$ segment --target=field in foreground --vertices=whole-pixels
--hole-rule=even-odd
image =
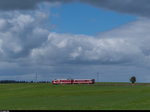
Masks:
[[[40,84],[36,83],[38,84],[0,84],[0,110],[150,110],[150,84],[140,84],[134,85],[119,83],[116,84],[112,83],[100,83],[93,85],[62,85]]]

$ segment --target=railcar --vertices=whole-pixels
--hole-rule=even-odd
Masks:
[[[95,80],[93,79],[56,79],[52,81],[52,84],[94,84],[95,82]]]
[[[73,84],[94,84],[94,79],[74,79],[73,82]]]
[[[56,79],[52,81],[52,84],[72,84],[73,80],[71,79]]]

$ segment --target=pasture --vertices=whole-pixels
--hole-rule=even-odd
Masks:
[[[46,83],[34,83],[32,84],[29,83],[25,84],[0,84],[0,110],[150,110],[150,84],[139,84],[133,85],[126,83],[97,83],[93,85],[54,85]]]

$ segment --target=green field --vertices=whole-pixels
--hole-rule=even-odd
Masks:
[[[115,83],[101,83],[93,85],[55,85],[38,83],[36,84],[0,84],[0,110],[149,110],[150,108],[150,84],[144,84],[132,85],[128,84],[120,85],[121,83],[113,84]]]

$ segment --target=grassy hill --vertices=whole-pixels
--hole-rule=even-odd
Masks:
[[[34,83],[32,84],[0,84],[0,110],[149,110],[150,108],[150,84],[139,84],[133,85],[126,83],[97,83],[94,85],[56,85],[40,83]]]

